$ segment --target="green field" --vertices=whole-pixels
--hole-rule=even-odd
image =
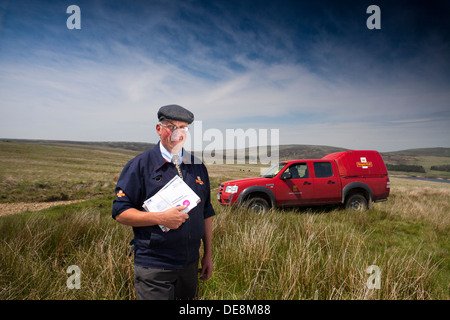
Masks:
[[[259,167],[244,165],[208,165],[211,178],[213,205],[217,213],[213,220],[213,259],[215,270],[211,279],[200,286],[200,299],[450,299],[450,243],[449,239],[450,205],[450,184],[391,178],[391,196],[387,202],[375,204],[373,210],[362,213],[355,213],[337,208],[311,208],[299,210],[274,210],[265,215],[259,215],[240,209],[223,208],[214,200],[218,183],[224,180],[259,175]],[[0,299],[135,299],[133,283],[133,260],[128,255],[132,233],[131,228],[120,225],[111,218],[111,207],[114,196],[114,187],[122,168],[139,151],[101,146],[56,144],[0,142],[0,177],[2,192],[0,207],[25,202],[40,202],[86,199],[80,203],[56,206],[35,212],[24,212],[0,216]],[[70,265],[77,265],[81,272],[80,289],[68,289],[67,282],[71,274],[66,271]],[[369,288],[373,278],[368,266],[376,266],[379,271],[379,288]]]
[[[111,193],[123,167],[137,152],[96,146],[96,147],[76,145],[44,144],[5,142],[0,142],[0,185],[2,192],[0,196],[0,203],[13,202],[53,201],[83,199],[98,195]]]

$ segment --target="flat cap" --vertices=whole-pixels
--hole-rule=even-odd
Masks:
[[[194,117],[193,113],[186,109],[178,105],[170,105],[162,106],[159,110],[157,114],[159,122],[160,121],[166,120],[181,121],[190,124],[194,121]]]

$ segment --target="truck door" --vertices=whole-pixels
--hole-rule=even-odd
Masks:
[[[314,171],[314,177],[313,181],[314,187],[314,203],[337,203],[341,201],[341,190],[339,176],[337,168],[334,162],[325,161],[317,161],[313,163]]]
[[[296,163],[289,166],[284,172],[289,173],[290,177],[286,179],[278,181],[276,185],[276,194],[277,204],[280,205],[290,206],[308,204],[313,200],[314,190],[310,176],[310,171],[306,162]]]

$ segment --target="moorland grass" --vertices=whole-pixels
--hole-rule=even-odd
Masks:
[[[263,216],[240,209],[224,208],[213,202],[217,214],[213,219],[213,258],[215,270],[210,281],[200,283],[200,299],[448,299],[449,265],[448,219],[443,219],[443,212],[449,212],[448,188],[433,188],[434,195],[418,198],[416,202],[425,202],[429,209],[429,216],[423,216],[405,205],[409,204],[408,196],[417,191],[417,187],[402,187],[399,178],[392,185],[397,186],[388,202],[375,205],[373,210],[357,214],[340,208],[289,210],[273,210]],[[35,213],[24,213],[0,218],[0,299],[136,299],[133,284],[133,260],[128,255],[132,233],[130,228],[117,224],[111,217],[111,195],[76,204],[56,207]],[[69,265],[77,265],[81,271],[81,289],[69,290],[66,283],[70,275],[66,272]],[[380,289],[370,289],[367,284],[371,275],[366,269],[373,264],[380,269]],[[430,206],[434,202],[439,208]]]
[[[0,195],[0,203],[29,202],[42,202],[83,199],[113,193],[115,184],[123,167],[137,152],[107,148],[92,149],[84,146],[68,145],[57,146],[26,143],[6,142],[0,142]]]
[[[241,209],[223,208],[214,199],[220,181],[259,175],[259,166],[208,165],[211,181],[211,197],[217,214],[213,219],[213,259],[215,270],[210,281],[200,283],[200,299],[450,299],[450,265],[449,221],[450,217],[450,184],[391,178],[391,195],[387,202],[375,204],[373,210],[356,213],[337,208],[276,209],[263,216]],[[133,280],[133,258],[128,256],[132,234],[131,228],[120,225],[110,217],[115,183],[125,163],[137,153],[106,148],[96,149],[73,146],[55,146],[8,143],[0,143],[0,185],[2,192],[0,202],[43,201],[88,199],[81,203],[55,207],[37,212],[28,212],[0,217],[0,299],[135,299]],[[68,289],[67,281],[71,275],[66,269],[76,264],[81,272],[81,289]],[[370,289],[370,278],[373,274],[367,271],[369,266],[378,266],[380,289]]]

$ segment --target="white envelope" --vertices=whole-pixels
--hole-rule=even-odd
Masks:
[[[195,207],[201,200],[195,192],[177,175],[172,179],[156,194],[144,202],[143,207],[147,212],[161,212],[176,206],[186,205],[188,207],[182,211],[183,213],[187,213]],[[160,225],[160,227],[164,232],[168,232],[170,229],[164,226]]]

